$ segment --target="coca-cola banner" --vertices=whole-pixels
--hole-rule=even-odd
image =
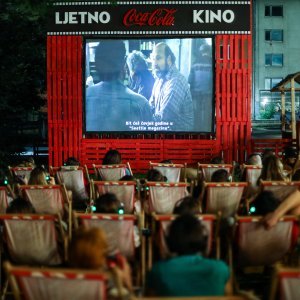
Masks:
[[[250,2],[252,1],[104,1],[92,2],[58,2],[53,4],[49,11],[48,35],[117,35],[126,36],[133,35],[137,36],[154,35],[172,35],[176,36],[189,35],[235,34],[250,34]]]

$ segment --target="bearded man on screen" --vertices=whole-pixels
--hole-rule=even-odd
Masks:
[[[155,121],[163,121],[171,123],[170,128],[171,131],[185,131],[183,132],[193,131],[194,127],[194,119],[192,99],[188,82],[184,76],[179,72],[175,65],[175,56],[167,44],[163,43],[160,43],[155,46],[151,55],[153,68],[156,79],[149,102],[154,114]]]
[[[86,93],[86,130],[98,132],[103,131],[129,131],[131,128],[127,125],[145,121],[152,121],[152,116],[150,107],[146,98],[134,92],[124,85],[126,57],[126,51],[124,42],[120,40],[102,40],[97,46],[95,52],[95,64],[100,81],[94,85],[87,88]]]

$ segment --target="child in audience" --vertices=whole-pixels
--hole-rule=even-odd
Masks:
[[[147,280],[147,288],[149,294],[161,297],[165,296],[172,297],[211,296],[221,296],[230,291],[229,279],[230,275],[229,268],[224,262],[212,259],[205,258],[203,255],[207,246],[207,232],[205,227],[195,216],[186,214],[180,216],[173,221],[170,226],[167,238],[167,244],[170,252],[174,254],[172,258],[156,263],[148,275]]]
[[[55,181],[53,177],[50,177],[44,168],[40,166],[38,166],[34,168],[31,173],[30,176],[28,183],[30,185],[50,185],[48,184],[54,185],[55,183]]]
[[[127,294],[129,294],[128,291],[132,291],[132,285],[131,272],[130,267],[125,258],[126,257],[121,256],[119,257],[120,261],[116,267],[116,262],[110,262],[107,257],[107,253],[108,245],[105,234],[100,228],[92,228],[90,229],[82,229],[74,233],[69,249],[69,262],[71,267],[77,268],[98,270],[102,272],[106,272],[110,270],[114,271],[122,281],[124,287],[128,288]],[[115,289],[116,283],[113,286],[112,282],[109,282],[108,289],[108,294],[110,295],[114,294],[115,296],[117,292],[112,290]]]

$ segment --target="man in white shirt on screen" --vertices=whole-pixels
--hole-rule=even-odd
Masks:
[[[95,62],[100,81],[94,85],[87,88],[86,93],[86,130],[95,132],[108,131],[130,131],[135,129],[130,125],[138,124],[143,121],[152,121],[152,116],[150,107],[146,98],[134,92],[125,86],[122,81],[124,77],[124,72],[126,61],[126,52],[124,42],[120,40],[102,40],[96,48],[95,57]]]
[[[167,44],[164,43],[160,43],[155,46],[151,55],[153,62],[153,68],[156,78],[150,100],[150,104],[154,113],[154,117],[155,121],[164,121],[169,123],[170,131],[182,131],[186,132],[193,131],[194,127],[194,117],[192,100],[189,86],[186,79],[178,70],[175,65],[175,56]]]

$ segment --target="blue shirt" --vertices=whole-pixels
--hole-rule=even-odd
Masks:
[[[222,296],[225,292],[225,286],[229,278],[229,268],[223,261],[205,258],[200,255],[187,255],[185,256],[180,256],[156,263],[150,272],[147,277],[147,286],[150,290],[154,291],[156,296]]]
[[[175,66],[171,66],[167,74],[162,78],[156,79],[153,89],[151,97],[149,101],[151,106],[154,111],[154,117],[156,121],[164,121],[170,123],[170,131],[193,131],[194,127],[194,117],[192,99],[188,83],[185,77],[179,72]]]
[[[103,81],[86,89],[86,131],[131,131],[130,125],[134,125],[134,122],[148,121],[152,121],[151,109],[147,100],[142,96],[135,93],[125,86],[118,80],[116,81]]]

